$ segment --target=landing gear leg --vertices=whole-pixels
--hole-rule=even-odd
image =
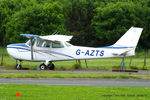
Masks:
[[[50,61],[47,67],[50,69],[48,70],[54,70],[55,69],[55,65]]]
[[[121,62],[119,71],[122,71],[120,70],[123,69],[124,73],[126,69],[125,64],[124,58],[123,56],[122,62]],[[123,64],[123,68],[122,68],[122,64]]]
[[[16,69],[21,69],[22,67],[21,63],[22,61],[20,59],[18,64],[16,64]]]

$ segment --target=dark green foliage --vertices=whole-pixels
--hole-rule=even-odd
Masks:
[[[72,43],[76,45],[93,46],[94,43],[92,42],[95,36],[94,35],[93,33],[92,35],[92,28],[93,30],[91,23],[92,18],[93,20],[94,13],[94,9],[96,8],[94,4],[95,0],[73,0],[72,3],[72,11],[71,9],[69,16],[68,14],[69,18],[67,24],[67,29],[73,34],[74,38],[72,39]]]
[[[81,65],[76,63],[76,64],[73,65],[73,69],[82,69]]]
[[[148,22],[146,16],[148,13],[150,14],[148,11],[148,8],[139,3],[129,2],[118,2],[116,3],[110,3],[108,4],[104,7],[98,7],[96,8],[96,12],[97,12],[95,16],[94,15],[93,23],[92,23],[94,27],[95,31],[97,37],[103,41],[105,42],[102,42],[102,45],[110,45],[115,42],[132,26],[141,27],[145,28],[144,29],[144,33],[143,31],[142,37],[144,37],[147,33],[148,35],[148,30],[146,29],[148,24],[149,24],[149,20]],[[147,37],[143,38],[146,39]]]
[[[24,38],[19,35],[23,33],[30,34],[47,35],[51,34],[56,31],[59,31],[59,34],[66,34],[73,35],[74,37],[71,42],[76,45],[93,46],[102,46],[111,45],[117,41],[131,26],[142,27],[144,28],[142,35],[139,42],[138,48],[146,49],[150,48],[150,44],[148,43],[150,39],[150,31],[149,33],[150,25],[150,0],[0,0],[0,45],[5,45],[10,43],[23,42]]]
[[[138,67],[136,66],[130,66],[131,69],[137,69],[138,71]]]
[[[64,21],[65,23],[63,12],[61,5],[56,2],[48,3],[47,2],[43,4],[38,4],[31,6],[30,6],[27,8],[23,8],[19,11],[13,14],[9,20],[9,21],[6,25],[6,33],[5,38],[7,38],[12,37],[6,42],[9,43],[14,42],[18,42],[22,41],[22,37],[20,37],[20,34],[24,33],[29,34],[46,35],[52,34],[54,32],[60,30],[62,34],[66,33],[66,31],[64,27]],[[17,41],[16,39],[17,37]]]
[[[143,70],[148,70],[147,66],[143,66]]]

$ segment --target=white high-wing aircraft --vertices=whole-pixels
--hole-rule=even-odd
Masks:
[[[110,46],[93,48],[94,47],[88,47],[76,46],[72,45],[67,42],[71,40],[72,36],[60,35],[54,35],[42,36],[27,34],[21,34],[21,36],[24,36],[30,39],[28,42],[19,44],[13,44],[7,45],[7,50],[10,56],[17,60],[19,60],[19,62],[16,66],[17,69],[19,69],[23,66],[21,66],[21,61],[25,60],[27,61],[31,61],[44,62],[38,67],[41,69],[45,69],[49,68],[49,69],[53,70],[55,66],[54,65],[52,62],[55,61],[73,60],[86,59],[92,59],[107,58],[124,57],[131,56],[135,55],[135,50],[141,34],[143,29],[144,28],[131,27],[116,43]]]

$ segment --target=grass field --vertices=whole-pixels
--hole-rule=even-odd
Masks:
[[[0,84],[0,100],[149,100],[150,96],[150,88],[146,87],[97,87],[79,86],[56,86],[38,85],[25,85],[5,84]],[[16,97],[16,93],[20,93],[20,97]]]
[[[118,69],[122,60],[122,58],[110,58],[106,59],[101,59],[87,60],[87,63],[88,67],[86,67],[85,62],[84,60],[81,60],[82,69],[92,69],[96,70],[98,69],[103,70],[107,70]],[[129,57],[125,59],[127,69],[143,69],[144,63],[144,54],[142,51],[141,53],[137,53],[137,56],[133,57]],[[55,66],[56,66],[56,70],[70,70],[74,69],[73,65],[76,64],[76,61],[62,61],[58,62],[54,62]],[[8,55],[6,49],[4,49],[4,62],[3,66],[8,68],[13,69],[15,66],[16,65],[16,61]],[[41,63],[42,62],[33,62],[23,61],[22,65],[24,69],[25,68],[37,69],[38,67]],[[149,70],[150,68],[150,58],[147,58],[147,63],[146,65]],[[0,56],[2,53],[2,48],[0,48]],[[0,58],[0,64],[1,62],[1,56]],[[130,63],[131,59],[132,59],[131,65]],[[147,56],[149,57],[148,53]]]
[[[144,74],[136,73],[108,73],[110,72],[95,73],[93,72],[94,73],[81,72],[83,73],[71,72],[61,72],[57,71],[59,72],[55,71],[57,72],[53,71],[55,72],[51,71],[0,71],[0,78],[106,78],[121,79],[150,79],[150,73],[142,73]]]

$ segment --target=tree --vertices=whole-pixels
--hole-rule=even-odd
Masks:
[[[0,1],[0,45],[6,45],[4,44],[5,38],[4,40],[5,30],[5,24],[7,23],[8,19],[13,12],[14,4],[12,0],[2,0],[4,1]]]
[[[93,46],[93,42],[92,41],[94,38],[92,32],[91,21],[93,17],[95,7],[94,4],[95,0],[72,0],[72,5],[71,10],[68,16],[69,16],[66,26],[67,26],[67,30],[68,30],[72,33],[74,37],[71,42],[76,45]]]
[[[13,14],[9,21],[6,25],[6,33],[5,38],[7,38],[7,43],[18,42],[19,42],[23,41],[22,38],[23,37],[18,36],[23,33],[30,34],[45,35],[49,35],[58,30],[62,32],[62,34],[65,34],[67,32],[64,26],[64,21],[65,23],[62,7],[57,2],[49,3],[45,2],[47,3],[41,4],[35,4],[32,6],[27,7],[29,8],[24,8],[17,12]],[[9,38],[10,37],[12,38]]]
[[[19,35],[22,33],[32,34],[45,35],[51,34],[56,31],[60,31],[59,35],[60,34],[70,34],[74,36],[71,42],[76,45],[93,46],[103,46],[110,45],[117,41],[131,26],[143,27],[144,29],[141,36],[139,44],[141,48],[150,48],[150,44],[148,44],[150,37],[149,29],[150,27],[150,0],[124,0],[121,2],[117,0],[0,0],[0,45],[4,43],[4,40],[7,40],[7,44],[14,42],[21,42],[25,41]]]
[[[98,7],[96,8],[96,12],[97,12],[93,19],[92,24],[97,37],[101,40],[101,45],[110,45],[117,41],[131,26],[141,27],[145,28],[144,29],[142,36],[142,40],[144,39],[143,37],[147,38],[145,37],[146,33],[147,35],[149,34],[147,28],[147,24],[149,24],[148,22],[148,18],[146,18],[147,14],[149,14],[149,11],[146,6],[140,3],[128,2],[118,2],[116,3],[109,3],[104,7]],[[141,44],[140,46],[142,46]]]

